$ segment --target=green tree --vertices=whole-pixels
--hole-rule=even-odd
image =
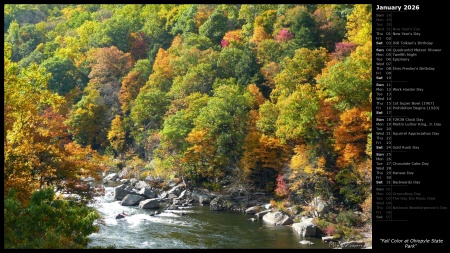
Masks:
[[[216,86],[213,97],[209,100],[207,105],[201,109],[199,116],[194,121],[195,126],[188,137],[188,141],[191,145],[187,150],[185,154],[185,159],[188,166],[196,166],[200,165],[200,171],[212,179],[217,179],[224,175],[231,173],[233,166],[236,166],[242,154],[242,147],[245,136],[246,117],[252,103],[252,98],[249,92],[238,85],[232,84],[235,80],[231,79],[224,84]],[[199,160],[203,162],[198,164]]]
[[[194,16],[196,15],[198,7],[196,4],[190,4],[187,8],[183,10],[177,19],[175,24],[172,28],[171,32],[174,36],[175,35],[183,33],[198,33],[198,31],[197,27],[195,23]]]
[[[176,77],[169,93],[172,97],[176,98],[180,98],[188,96],[193,93],[198,92],[207,94],[211,94],[212,88],[213,83],[215,78],[215,73],[216,73],[211,64],[201,63],[196,66],[189,69],[186,75]]]
[[[192,173],[188,171],[181,161],[184,153],[189,146],[187,139],[188,135],[194,127],[194,120],[198,117],[201,108],[205,107],[207,105],[209,98],[206,94],[195,92],[188,96],[181,99],[180,104],[182,104],[178,111],[168,116],[164,121],[161,132],[160,130],[161,140],[160,147],[156,150],[154,159],[155,163],[155,169],[166,171],[172,171],[179,175],[192,176]],[[175,100],[171,102],[174,103],[179,100]]]
[[[132,106],[130,114],[130,118],[133,123],[133,127],[132,134],[137,141],[142,143],[146,137],[151,136],[151,133],[159,130],[163,123],[163,117],[167,110],[170,103],[169,98],[166,93],[156,88],[143,88],[138,95]]]
[[[103,100],[98,90],[94,89],[90,89],[87,95],[84,95],[80,101],[76,104],[70,113],[67,123],[72,127],[70,132],[76,142],[84,146],[89,145],[95,149],[106,145],[107,135],[107,129],[109,129],[109,123],[106,118],[108,109]]]
[[[289,32],[295,36],[292,40],[296,44],[298,48],[304,48],[313,49],[319,46],[319,35],[315,21],[307,7],[303,5],[299,5],[286,10],[285,14],[279,15],[277,20],[274,25],[274,30],[273,37],[276,37],[282,29],[287,28]]]
[[[21,203],[16,196],[15,191],[9,191],[4,200],[4,243],[5,249],[75,249],[82,249],[86,248],[89,240],[88,236],[93,233],[98,232],[98,226],[93,224],[100,216],[96,210],[92,208],[69,199],[62,199],[56,195],[53,188],[49,187],[38,190],[32,194],[28,205],[21,207]]]
[[[113,46],[117,47],[120,51],[129,52],[131,47],[130,43],[131,39],[131,33],[139,31],[142,27],[144,23],[144,19],[141,15],[141,5],[135,4],[128,4],[121,8],[117,8],[113,16],[109,19],[105,20],[102,24],[102,28],[101,32],[105,35],[106,43],[103,47]]]
[[[82,88],[86,85],[88,81],[88,77],[79,71],[76,67],[73,62],[66,58],[57,56],[48,59],[43,62],[42,65],[49,72],[52,74],[48,84],[48,88],[57,93],[61,95],[65,95],[76,87]]]
[[[225,16],[223,11],[219,8],[217,8],[209,17],[199,28],[199,34],[208,37],[213,43],[218,44],[219,44],[224,35],[228,30],[227,28],[228,18]]]
[[[260,107],[259,112],[259,116],[258,120],[256,124],[257,127],[260,132],[269,136],[275,136],[276,128],[276,127],[275,123],[280,113],[280,111],[278,107],[273,103],[268,100],[266,100]]]
[[[225,47],[221,52],[217,60],[217,65],[219,77],[224,79],[229,78],[235,78],[237,83],[237,84],[244,85],[251,83],[258,73],[259,66],[257,62],[255,52],[247,48]]]
[[[239,10],[238,17],[239,19],[244,21],[244,24],[242,26],[242,34],[244,38],[247,38],[247,42],[250,39],[253,34],[254,28],[254,23],[256,18],[259,14],[272,9],[272,10],[276,10],[277,6],[274,4],[242,4]]]
[[[316,125],[315,117],[319,110],[319,99],[315,88],[311,85],[306,84],[301,86],[288,97],[285,100],[279,101],[277,105],[280,109],[280,113],[276,122],[276,135],[284,142],[291,140],[300,140],[306,137],[310,130]]]
[[[328,97],[328,100],[335,101],[337,108],[343,111],[355,107],[369,107],[369,97],[372,91],[372,44],[370,40],[363,46],[357,47],[355,52],[353,53],[342,62],[338,62],[325,69],[323,74],[318,78],[319,86],[324,90]]]
[[[306,48],[302,48],[295,51],[295,54],[293,58],[285,58],[281,64],[282,70],[274,79],[276,85],[275,88],[270,95],[273,101],[284,99],[294,92],[300,86],[304,84],[309,84],[314,85],[316,82],[315,78],[321,71],[325,67],[325,63],[328,61],[329,57],[325,48],[311,50]]]

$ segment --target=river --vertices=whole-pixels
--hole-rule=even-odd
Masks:
[[[105,187],[105,196],[97,197],[93,205],[99,212],[103,218],[99,225],[99,232],[90,235],[91,241],[87,248],[113,246],[117,249],[220,249],[297,249],[328,248],[328,244],[324,243],[318,238],[304,238],[295,234],[293,229],[288,226],[277,226],[269,224],[261,220],[252,221],[248,219],[256,216],[237,212],[227,211],[216,212],[210,210],[208,205],[202,206],[198,205],[184,210],[185,215],[164,212],[151,216],[156,210],[138,208],[138,206],[121,206],[119,201],[113,199],[114,187]],[[315,245],[303,245],[298,242],[304,239],[312,241]],[[123,219],[115,219],[116,215],[123,212],[130,215]]]

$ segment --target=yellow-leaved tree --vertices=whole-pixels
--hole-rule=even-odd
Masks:
[[[11,61],[11,48],[10,44],[5,44],[4,65],[4,113],[5,117],[4,128],[4,195],[14,188],[21,203],[24,207],[29,202],[32,192],[45,186],[55,186],[58,191],[76,193],[87,197],[88,189],[81,186],[81,177],[100,177],[100,170],[102,166],[98,164],[100,158],[90,149],[81,147],[70,140],[68,134],[67,127],[64,123],[65,119],[58,111],[59,106],[64,102],[64,98],[47,90],[47,83],[50,77],[45,70],[34,64],[24,69],[19,69],[18,64]]]

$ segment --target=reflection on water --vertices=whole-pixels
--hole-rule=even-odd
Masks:
[[[234,212],[214,212],[209,210],[209,206],[195,206],[190,209],[183,210],[185,216],[178,213],[165,213],[155,214],[156,210],[148,209],[140,209],[136,206],[121,206],[119,201],[113,199],[113,187],[105,187],[106,195],[96,199],[95,207],[103,217],[99,232],[91,235],[92,242],[87,247],[106,247],[114,245],[117,249],[134,248],[177,249],[202,248],[206,249],[210,248],[263,249],[297,249],[328,248],[328,244],[324,244],[319,238],[304,238],[311,241],[315,245],[302,245],[298,242],[304,239],[294,233],[293,229],[288,226],[277,226],[268,224],[261,220],[251,221],[246,219],[255,216]],[[122,219],[115,219],[116,215],[123,212],[130,215]]]

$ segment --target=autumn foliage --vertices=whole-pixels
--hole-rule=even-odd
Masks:
[[[107,158],[118,159],[120,164],[145,164],[137,169],[148,175],[181,176],[196,185],[214,185],[218,190],[225,181],[241,182],[249,189],[308,204],[316,195],[328,200],[337,200],[348,208],[371,212],[372,106],[372,10],[369,4],[249,4],[235,5],[213,4],[172,4],[114,5],[5,5],[4,104],[4,176],[5,196],[11,189],[16,191],[16,199],[26,208],[34,191],[52,185],[57,191],[80,194],[88,199],[89,192],[81,181],[82,176],[98,178]],[[26,13],[40,13],[33,16]]]

